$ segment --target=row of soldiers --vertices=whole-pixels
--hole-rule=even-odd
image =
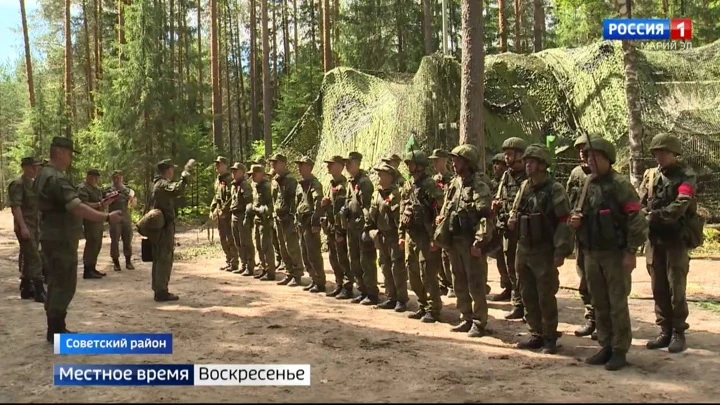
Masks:
[[[429,323],[439,321],[442,307],[441,284],[455,295],[462,322],[450,330],[483,337],[488,317],[487,255],[495,256],[504,290],[489,299],[512,302],[514,308],[504,318],[526,320],[531,336],[517,347],[557,353],[559,268],[576,247],[581,296],[586,307],[586,322],[574,333],[578,336],[593,335],[602,349],[586,361],[614,371],[624,367],[631,340],[628,298],[637,251],[648,240],[648,270],[652,278],[657,320],[662,334],[646,345],[650,349],[669,347],[670,352],[684,351],[687,307],[684,291],[689,258],[682,218],[696,209],[694,197],[695,180],[691,170],[677,160],[681,150],[678,138],[663,133],[655,137],[650,146],[659,167],[647,170],[639,194],[627,178],[613,170],[617,152],[611,143],[600,137],[581,137],[574,143],[582,161],[564,187],[550,176],[551,152],[541,144],[528,145],[522,138],[508,138],[503,144],[503,153],[493,157],[494,180],[478,169],[479,151],[472,145],[460,145],[448,153],[437,148],[430,157],[421,151],[411,151],[401,159],[393,154],[373,168],[378,176],[377,189],[361,166],[363,156],[357,152],[325,160],[331,179],[325,188],[313,174],[314,161],[307,156],[296,161],[301,178],[299,182],[289,173],[285,155],[277,154],[270,159],[273,173],[267,173],[263,164],[252,164],[248,180],[245,166],[237,162],[228,172],[227,159],[219,156],[215,163],[218,173],[211,215],[216,218],[227,263],[222,269],[268,281],[276,280],[273,229],[288,272],[279,285],[299,286],[305,268],[313,280],[304,289],[313,293],[327,292],[319,234],[325,232],[336,286],[325,295],[398,312],[407,312],[407,280],[418,298],[419,309],[408,316]],[[377,278],[377,264],[383,270],[386,299],[381,302]],[[403,160],[411,178],[406,181],[397,170]],[[255,275],[255,242],[260,262]],[[453,176],[447,169],[447,159],[452,160]],[[428,174],[431,165],[436,171],[433,177]],[[353,285],[361,292],[355,297]]]

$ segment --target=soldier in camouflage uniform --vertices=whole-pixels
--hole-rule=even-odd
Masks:
[[[114,193],[118,192],[118,198],[109,205],[109,211],[120,210],[123,214],[123,221],[110,227],[110,237],[111,241],[110,248],[110,253],[114,268],[114,271],[121,271],[119,259],[119,244],[121,239],[122,241],[126,269],[131,270],[135,269],[132,263],[132,243],[133,233],[131,217],[129,210],[134,204],[135,198],[134,191],[125,185],[123,172],[119,170],[115,170],[112,174],[112,184],[104,190],[104,194]]]
[[[500,276],[500,284],[504,292],[495,296],[503,300],[509,300],[510,296],[504,291],[512,291],[512,283],[509,275],[504,253],[502,247],[503,229],[497,221],[492,240],[493,245],[498,247],[488,253],[488,257],[495,259],[497,268]],[[499,153],[493,156],[492,163],[492,168],[493,176],[490,181],[490,189],[495,195],[500,185],[503,176],[507,169],[503,153]]]
[[[689,326],[687,322],[688,308],[686,297],[687,276],[689,271],[689,256],[686,237],[687,225],[691,215],[697,215],[696,188],[696,174],[685,164],[677,160],[681,152],[681,142],[676,136],[669,134],[658,134],[651,141],[650,148],[659,167],[646,170],[639,192],[649,225],[649,241],[646,247],[646,256],[647,268],[650,275],[655,305],[656,323],[662,330],[656,339],[647,343],[647,349],[656,349],[668,347],[669,353],[683,352],[686,348],[685,332]]]
[[[364,170],[359,168],[363,157],[361,153],[353,151],[349,153],[346,163],[346,168],[350,177],[348,184],[345,205],[341,212],[341,216],[346,224],[348,248],[351,270],[354,275],[360,291],[360,295],[352,300],[353,303],[360,303],[364,305],[377,305],[379,300],[379,291],[377,281],[377,253],[372,240],[368,235],[364,235],[365,217],[370,207],[374,189],[373,184]]]
[[[350,269],[347,240],[346,242],[347,231],[342,227],[340,211],[345,205],[345,200],[347,193],[347,180],[342,173],[345,166],[345,159],[341,156],[334,156],[325,161],[328,173],[332,177],[325,192],[325,196],[322,201],[322,205],[324,213],[321,224],[326,235],[329,253],[329,260],[335,276],[336,287],[326,295],[338,299],[349,299],[353,297],[353,281],[354,277]]]
[[[452,150],[451,154],[455,177],[445,192],[445,200],[437,220],[436,243],[442,243],[449,253],[453,272],[454,287],[457,298],[457,307],[462,317],[462,322],[450,330],[454,332],[467,332],[470,337],[480,337],[484,335],[488,319],[488,310],[486,293],[487,277],[487,258],[484,249],[490,241],[493,231],[490,208],[491,200],[491,192],[478,167],[479,156],[476,148],[469,145],[460,145]]]
[[[265,281],[274,281],[276,278],[275,272],[276,268],[275,260],[274,247],[272,243],[273,231],[273,209],[272,188],[266,172],[264,166],[258,165],[251,165],[251,171],[253,186],[253,200],[252,205],[246,208],[245,226],[254,225],[259,237],[256,241],[256,247],[258,254],[261,268],[261,272],[253,277]]]
[[[408,299],[407,283],[408,277],[404,261],[404,253],[399,241],[400,191],[398,189],[397,179],[399,172],[392,166],[386,163],[382,163],[373,169],[379,174],[379,186],[374,195],[366,220],[365,229],[370,235],[379,251],[381,267],[385,281],[387,300],[377,306],[381,309],[393,309],[397,312],[405,312]]]
[[[11,182],[8,187],[8,199],[14,219],[14,231],[20,245],[19,264],[21,274],[20,293],[22,299],[34,298],[36,302],[44,302],[46,296],[42,274],[42,262],[38,248],[39,242],[39,228],[38,197],[33,187],[33,182],[42,164],[31,157],[25,157],[21,161],[22,174]]]
[[[274,218],[279,244],[281,256],[286,268],[286,277],[277,284],[292,287],[301,285],[301,279],[304,272],[301,255],[299,236],[295,221],[296,213],[298,181],[287,171],[287,156],[277,153],[269,159],[275,173],[272,182],[272,192],[274,207]]]
[[[497,226],[501,228],[503,235],[503,249],[508,275],[500,277],[510,279],[512,290],[506,288],[499,294],[492,297],[492,301],[506,301],[509,297],[513,305],[513,310],[504,317],[508,320],[523,319],[524,313],[524,308],[519,285],[516,266],[516,255],[518,240],[517,230],[512,230],[507,227],[507,223],[512,206],[521,184],[527,178],[522,159],[527,143],[523,138],[512,137],[505,140],[502,145],[505,160],[508,170],[503,176],[495,193],[495,199],[493,203],[493,212],[498,214]]]
[[[183,194],[192,177],[187,168],[182,172],[180,181],[172,181],[176,167],[169,158],[157,163],[157,171],[153,183],[150,209],[159,209],[163,214],[165,225],[160,231],[158,237],[151,240],[153,257],[152,268],[152,288],[154,292],[154,300],[158,302],[177,301],[180,297],[169,292],[168,287],[174,260],[175,235],[176,202]]]
[[[252,233],[252,223],[245,224],[246,210],[248,205],[252,205],[253,198],[252,193],[252,187],[246,176],[247,168],[241,163],[236,163],[230,168],[233,175],[233,180],[231,184],[231,201],[230,205],[231,219],[231,227],[232,235],[235,247],[238,252],[241,264],[240,269],[234,271],[234,273],[240,273],[244,276],[252,276],[255,265],[255,248],[253,244]]]
[[[386,163],[395,169],[398,173],[396,180],[399,189],[403,188],[405,184],[405,179],[400,172],[399,169],[402,159],[398,154],[392,154],[380,160],[384,163]]]
[[[544,354],[555,354],[557,350],[556,342],[558,337],[558,310],[556,296],[559,286],[559,270],[566,257],[572,253],[574,241],[572,232],[567,223],[570,212],[569,202],[564,187],[550,176],[547,170],[551,162],[551,153],[544,145],[534,144],[527,147],[523,156],[528,177],[522,184],[511,209],[507,229],[519,231],[519,240],[516,259],[518,279],[526,312],[526,319],[531,335],[529,339],[518,344],[518,348],[527,349],[541,349]]]
[[[575,197],[576,202],[569,224],[577,230],[578,249],[584,251],[586,278],[597,313],[597,328],[601,350],[585,361],[589,364],[604,365],[607,370],[618,370],[626,366],[626,354],[631,345],[632,336],[628,300],[631,287],[631,273],[636,265],[636,252],[647,238],[647,224],[642,214],[638,195],[628,178],[616,172],[612,167],[616,157],[615,147],[608,141],[599,137],[583,143],[588,157],[587,161],[592,173],[583,183],[579,196]]]
[[[231,196],[231,184],[233,180],[232,174],[228,170],[228,160],[224,157],[218,156],[215,161],[215,170],[217,174],[214,185],[214,196],[210,206],[211,214],[217,221],[219,237],[222,248],[225,254],[226,262],[225,266],[220,268],[221,271],[233,271],[238,270],[238,252],[233,241],[231,220],[232,222],[232,216],[230,212]]]
[[[275,257],[274,263],[276,263],[276,269],[281,270],[285,269],[285,265],[282,261],[281,252],[279,245],[277,233],[277,230],[273,225],[272,230],[272,238],[273,250]],[[263,172],[270,186],[272,183],[272,179],[275,174],[271,168],[269,172],[265,172],[266,168],[266,161],[264,157],[260,157],[255,162],[249,162],[253,165],[259,165],[263,167]],[[259,228],[255,226],[254,236],[255,246],[259,247],[261,243],[261,236],[259,232]],[[265,269],[262,263],[258,263],[256,269],[263,271]]]
[[[583,249],[577,248],[576,269],[580,282],[578,290],[582,301],[585,307],[585,324],[575,330],[574,334],[579,337],[591,335],[594,340],[597,338],[595,317],[584,268],[584,254]],[[584,149],[588,140],[585,135],[581,135],[574,141],[574,147],[578,152],[580,160],[580,164],[571,171],[566,187],[566,189],[571,207],[575,207],[580,196],[584,184],[587,177],[590,173],[590,169],[587,163],[586,153]]]
[[[106,275],[96,269],[97,261],[102,244],[104,225],[90,220],[84,220],[83,225],[85,244],[83,255],[83,262],[84,268],[83,279],[96,279],[101,278]],[[102,189],[98,187],[100,175],[100,172],[96,169],[91,169],[87,171],[86,180],[78,186],[78,195],[81,202],[99,211],[104,212],[105,206],[103,203],[103,193]]]
[[[40,170],[33,184],[34,190],[38,196],[38,208],[40,212],[40,241],[48,266],[48,288],[45,303],[47,322],[46,339],[53,344],[55,333],[71,333],[66,327],[67,310],[76,290],[77,282],[77,251],[79,239],[83,232],[78,217],[100,223],[104,221],[114,224],[122,221],[122,212],[116,211],[106,214],[83,204],[80,200],[76,189],[65,176],[64,171],[70,167],[75,150],[71,138],[54,137],[51,144],[50,155],[50,162]]]
[[[448,166],[449,152],[439,148],[433,150],[433,152],[428,158],[432,163],[435,173],[433,179],[444,193],[446,188],[448,187],[454,176]],[[438,272],[440,287],[440,291],[441,295],[446,295],[450,298],[456,297],[453,287],[452,276],[452,272],[449,255],[446,249],[442,249],[442,269]]]
[[[303,263],[312,279],[311,283],[303,289],[312,293],[326,292],[326,279],[321,249],[320,230],[320,220],[322,213],[323,188],[320,182],[312,173],[314,162],[310,157],[304,156],[299,160],[295,161],[298,165],[299,172],[302,178],[297,187],[297,219],[300,236],[300,244]]]
[[[419,310],[408,316],[412,319],[418,319],[426,323],[433,323],[439,321],[442,304],[439,283],[438,272],[442,270],[442,251],[440,246],[434,242],[435,220],[444,201],[444,193],[435,180],[427,174],[427,170],[429,163],[427,156],[424,152],[419,151],[406,153],[404,160],[412,177],[401,191],[400,214],[401,245],[405,246],[405,255],[411,286],[417,297],[419,306]]]

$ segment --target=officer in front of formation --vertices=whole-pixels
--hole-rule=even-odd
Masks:
[[[33,182],[41,166],[40,162],[36,161],[34,157],[24,157],[21,161],[22,174],[11,182],[8,187],[8,199],[14,219],[14,231],[20,245],[19,264],[21,274],[20,295],[23,300],[33,298],[37,302],[45,302],[46,294],[43,282],[42,265],[39,249],[39,219],[37,194],[33,188]]]
[[[122,211],[114,211],[107,214],[82,203],[75,188],[65,176],[65,172],[72,162],[74,147],[73,141],[68,138],[54,137],[51,144],[49,163],[41,169],[34,182],[34,189],[38,196],[38,206],[40,213],[40,240],[48,267],[48,287],[45,305],[47,320],[47,330],[46,337],[49,342],[54,342],[54,333],[71,333],[66,327],[67,310],[76,290],[77,280],[77,250],[82,231],[78,217],[98,223],[107,222],[114,224],[122,221]]]
[[[232,175],[228,169],[228,159],[222,156],[218,156],[215,161],[215,170],[217,174],[214,184],[214,196],[210,206],[210,213],[211,217],[217,220],[218,230],[221,246],[225,254],[226,264],[219,269],[222,271],[234,271],[238,270],[238,253],[232,237],[232,216],[230,212],[231,196],[231,190],[233,179]]]
[[[272,179],[272,192],[274,208],[273,207],[274,218],[282,260],[285,265],[286,277],[277,284],[292,287],[301,285],[301,279],[304,272],[300,247],[299,237],[296,225],[297,191],[298,183],[294,176],[287,170],[287,156],[277,153],[269,159],[275,174]]]
[[[326,295],[340,299],[349,299],[353,297],[353,283],[354,277],[351,271],[349,259],[347,239],[347,231],[342,225],[341,211],[345,205],[345,201],[347,194],[347,179],[342,173],[345,166],[345,158],[337,155],[325,161],[328,173],[331,177],[325,192],[325,196],[322,201],[324,216],[321,223],[327,238],[329,260],[335,276],[336,287]]]
[[[326,292],[326,278],[324,270],[324,262],[322,257],[320,233],[321,225],[323,189],[321,183],[313,174],[314,161],[309,156],[304,156],[295,162],[298,166],[301,179],[296,189],[297,197],[297,222],[300,235],[300,245],[303,264],[311,277],[311,283],[303,289],[312,293]]]
[[[245,223],[246,211],[248,204],[252,205],[252,186],[246,176],[247,168],[241,163],[235,163],[231,168],[233,179],[231,186],[231,201],[230,205],[231,221],[231,230],[234,243],[238,251],[241,267],[239,270],[235,270],[234,273],[240,273],[244,276],[252,276],[255,265],[255,250],[252,235],[252,223]]]
[[[544,354],[555,354],[557,350],[558,326],[558,309],[556,295],[559,288],[559,268],[564,263],[564,259],[572,253],[574,245],[573,234],[567,223],[570,213],[570,206],[564,187],[553,179],[547,171],[551,163],[551,153],[543,144],[532,144],[525,149],[523,159],[528,179],[523,182],[511,208],[508,224],[509,230],[518,232],[518,243],[516,264],[518,280],[526,313],[526,319],[531,335],[529,339],[518,344],[519,349],[541,349]]]
[[[129,210],[135,205],[135,192],[124,184],[124,173],[118,169],[112,172],[112,184],[103,192],[106,194],[117,192],[119,196],[107,207],[111,211],[120,210],[123,214],[123,219],[120,223],[110,226],[110,253],[114,268],[114,271],[121,271],[119,256],[119,243],[122,241],[125,260],[125,268],[128,270],[134,270],[135,268],[132,263],[132,243],[133,233],[131,217]]]
[[[443,193],[449,185],[453,178],[453,174],[448,165],[449,154],[447,151],[438,148],[433,150],[433,153],[427,158],[431,161],[435,173],[432,178]],[[452,273],[449,256],[446,249],[442,249],[442,269],[438,272],[440,285],[440,290],[442,295],[446,294],[450,298],[456,297],[453,286]]]
[[[99,254],[102,247],[102,242],[104,225],[90,220],[83,220],[83,226],[85,245],[83,255],[83,262],[84,268],[83,279],[94,279],[101,278],[107,274],[98,271],[96,267]],[[105,211],[105,201],[103,201],[103,191],[99,186],[100,172],[96,169],[90,169],[87,172],[85,181],[78,186],[78,195],[82,203],[101,212]]]

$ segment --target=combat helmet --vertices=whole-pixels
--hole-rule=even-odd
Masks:
[[[600,137],[591,137],[590,142],[586,143],[583,149],[586,151],[595,150],[601,152],[606,156],[610,163],[610,164],[614,164],[616,160],[616,148],[611,142],[604,138]]]
[[[682,146],[679,138],[671,134],[667,133],[661,133],[654,136],[651,141],[650,146],[650,151],[659,150],[666,150],[676,154],[680,155],[682,151]]]
[[[550,167],[552,159],[550,152],[546,146],[541,144],[532,144],[527,147],[524,154],[523,159],[533,158],[538,160],[543,163]]]
[[[573,146],[576,148],[578,148],[578,147],[586,144],[587,142],[587,136],[583,134],[583,135],[578,136],[574,142]]]
[[[492,159],[492,163],[496,163],[497,162],[501,163],[505,163],[504,158],[504,154],[502,153],[498,153],[494,155]]]
[[[518,137],[510,137],[503,142],[502,147],[503,151],[510,149],[517,150],[521,152],[524,152],[528,146],[527,142],[523,139]]]
[[[406,163],[412,162],[417,165],[428,166],[428,158],[426,153],[422,151],[418,151],[412,152],[412,151],[404,154],[403,161]]]
[[[450,155],[453,156],[461,157],[465,159],[469,162],[472,167],[476,167],[478,163],[479,157],[476,148],[471,145],[467,144],[463,144],[456,147],[450,152]]]

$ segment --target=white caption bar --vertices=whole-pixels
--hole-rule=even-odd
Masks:
[[[194,366],[194,386],[311,386],[310,364],[302,365],[260,365],[256,364],[238,365],[219,364],[211,365],[195,365]]]

